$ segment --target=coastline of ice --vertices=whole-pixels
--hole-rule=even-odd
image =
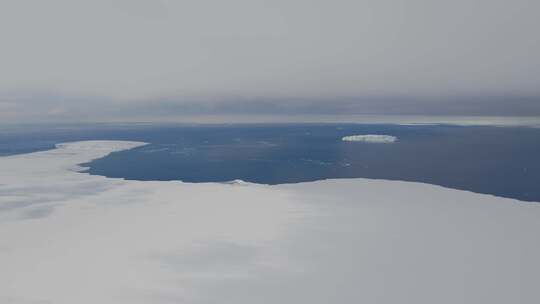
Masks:
[[[92,141],[62,144],[53,150],[0,158],[0,303],[18,304],[35,303],[73,304],[208,303],[499,303],[537,303],[540,295],[536,282],[540,279],[540,245],[537,234],[540,229],[540,205],[417,183],[360,179],[329,180],[306,183],[270,186],[238,182],[193,184],[178,182],[146,182],[107,178],[71,171],[80,164],[116,151],[137,147],[145,143],[112,141]]]
[[[368,135],[358,135],[346,136],[342,138],[342,141],[355,142],[359,142],[378,143],[392,143],[396,141],[397,141],[397,137],[388,135],[387,135],[366,134]]]

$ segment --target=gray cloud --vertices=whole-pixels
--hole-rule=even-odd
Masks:
[[[540,115],[540,40],[537,35],[539,2],[528,0],[505,1],[489,0],[430,1],[422,0],[355,1],[257,0],[205,1],[94,0],[7,1],[0,3],[0,34],[3,38],[0,56],[0,117],[3,121],[88,119],[101,120],[154,119],[174,115],[334,114],[511,115]]]
[[[109,98],[95,97],[69,97],[45,94],[13,96],[4,104],[8,110],[0,114],[8,118],[3,122],[161,122],[264,122],[281,121],[285,122],[304,121],[354,121],[356,116],[390,116],[394,115],[423,116],[540,116],[540,98],[531,96],[507,95],[445,96],[435,98],[417,97],[387,97],[377,96],[367,97],[301,98],[297,97],[283,98],[233,98],[229,97],[219,98],[165,98],[150,100],[117,101]]]

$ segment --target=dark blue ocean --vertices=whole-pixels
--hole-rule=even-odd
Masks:
[[[69,141],[98,139],[146,141],[151,145],[115,153],[87,164],[90,174],[138,180],[179,180],[187,182],[221,182],[239,179],[255,183],[272,184],[293,183],[333,178],[366,178],[413,181],[528,201],[540,201],[540,129],[521,127],[496,127],[433,125],[304,124],[240,125],[114,125],[8,126],[0,127],[0,155],[6,155],[52,149],[56,143]],[[342,142],[341,137],[355,134],[383,134],[397,136],[399,141],[389,144],[382,144],[355,142]]]

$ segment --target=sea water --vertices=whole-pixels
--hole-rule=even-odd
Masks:
[[[145,141],[149,145],[126,151],[118,152],[86,164],[89,174],[136,180],[177,180],[185,182],[224,182],[238,179],[253,183],[270,184],[296,183],[335,178],[369,178],[423,182],[458,189],[529,201],[540,201],[540,129],[521,127],[502,127],[434,125],[330,124],[273,124],[233,125],[80,125],[19,129],[9,132],[0,132],[0,154],[4,155],[29,152],[52,148],[56,143],[70,141],[100,139]],[[386,135],[396,137],[394,142],[345,141],[341,138],[352,135]]]

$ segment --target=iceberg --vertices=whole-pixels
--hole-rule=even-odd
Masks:
[[[343,141],[354,142],[359,142],[378,143],[392,143],[396,141],[397,141],[397,137],[388,135],[379,135],[370,134],[366,135],[358,135],[346,136],[342,138]]]

